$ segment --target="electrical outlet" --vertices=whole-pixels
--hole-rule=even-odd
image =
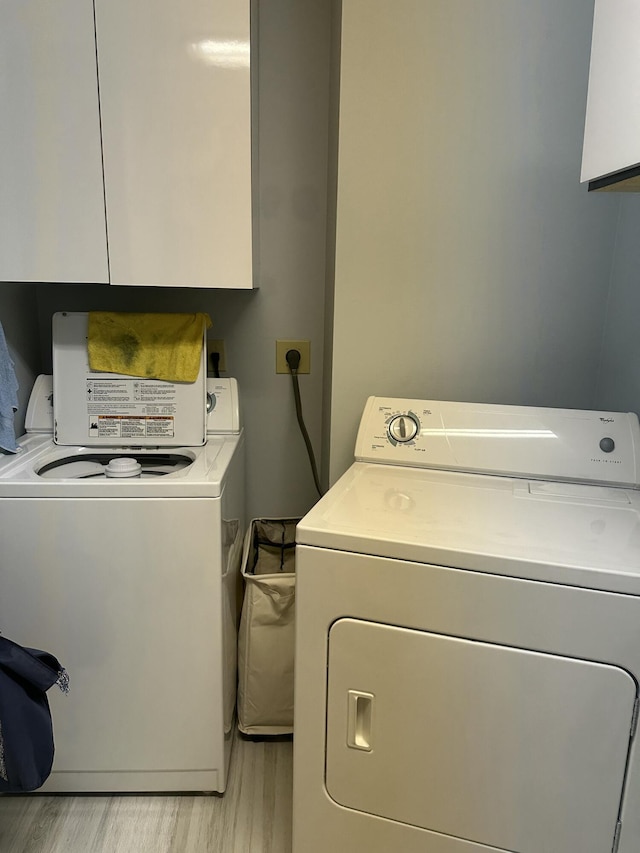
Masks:
[[[207,373],[213,373],[213,366],[211,358],[211,353],[219,353],[219,361],[218,368],[221,373],[226,371],[226,365],[224,340],[216,340],[207,338]]]
[[[286,374],[290,373],[289,367],[286,360],[286,354],[290,349],[295,349],[300,352],[301,358],[297,373],[300,374],[306,374],[310,373],[310,341],[276,340],[276,374]]]

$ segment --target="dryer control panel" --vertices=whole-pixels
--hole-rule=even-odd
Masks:
[[[395,398],[369,397],[363,413],[357,438],[355,457],[359,461],[513,476],[526,478],[604,483],[637,488],[640,478],[640,427],[637,414],[580,410],[528,407]]]

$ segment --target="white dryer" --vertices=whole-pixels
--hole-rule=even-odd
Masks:
[[[50,792],[127,791],[224,791],[227,779],[236,696],[236,647],[239,571],[244,526],[244,446],[235,380],[207,380],[211,412],[199,416],[206,425],[206,439],[200,446],[134,447],[134,441],[116,446],[61,446],[52,440],[51,378],[38,378],[26,421],[30,432],[20,440],[21,453],[0,463],[0,631],[19,643],[51,651],[66,665],[72,688],[67,697],[50,692],[56,749],[53,772],[41,790]]]
[[[356,462],[299,524],[297,554],[293,853],[488,853],[636,853],[640,846],[640,756],[636,737],[640,669],[640,432],[636,415],[379,398],[368,399],[356,443]]]

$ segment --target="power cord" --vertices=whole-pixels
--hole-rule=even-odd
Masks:
[[[315,486],[320,498],[324,494],[320,485],[316,462],[311,442],[303,419],[302,406],[297,373],[301,358],[300,352],[296,349],[289,349],[285,357],[292,379],[297,420],[307,449],[313,476]]]
[[[214,378],[220,378],[220,372],[219,368],[220,358],[220,353],[215,351],[210,353],[211,368]]]

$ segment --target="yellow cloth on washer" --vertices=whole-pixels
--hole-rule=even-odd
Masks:
[[[201,363],[204,332],[212,323],[207,313],[130,313],[89,311],[88,330],[88,343],[89,365],[92,370],[179,382],[192,383],[197,380]]]

